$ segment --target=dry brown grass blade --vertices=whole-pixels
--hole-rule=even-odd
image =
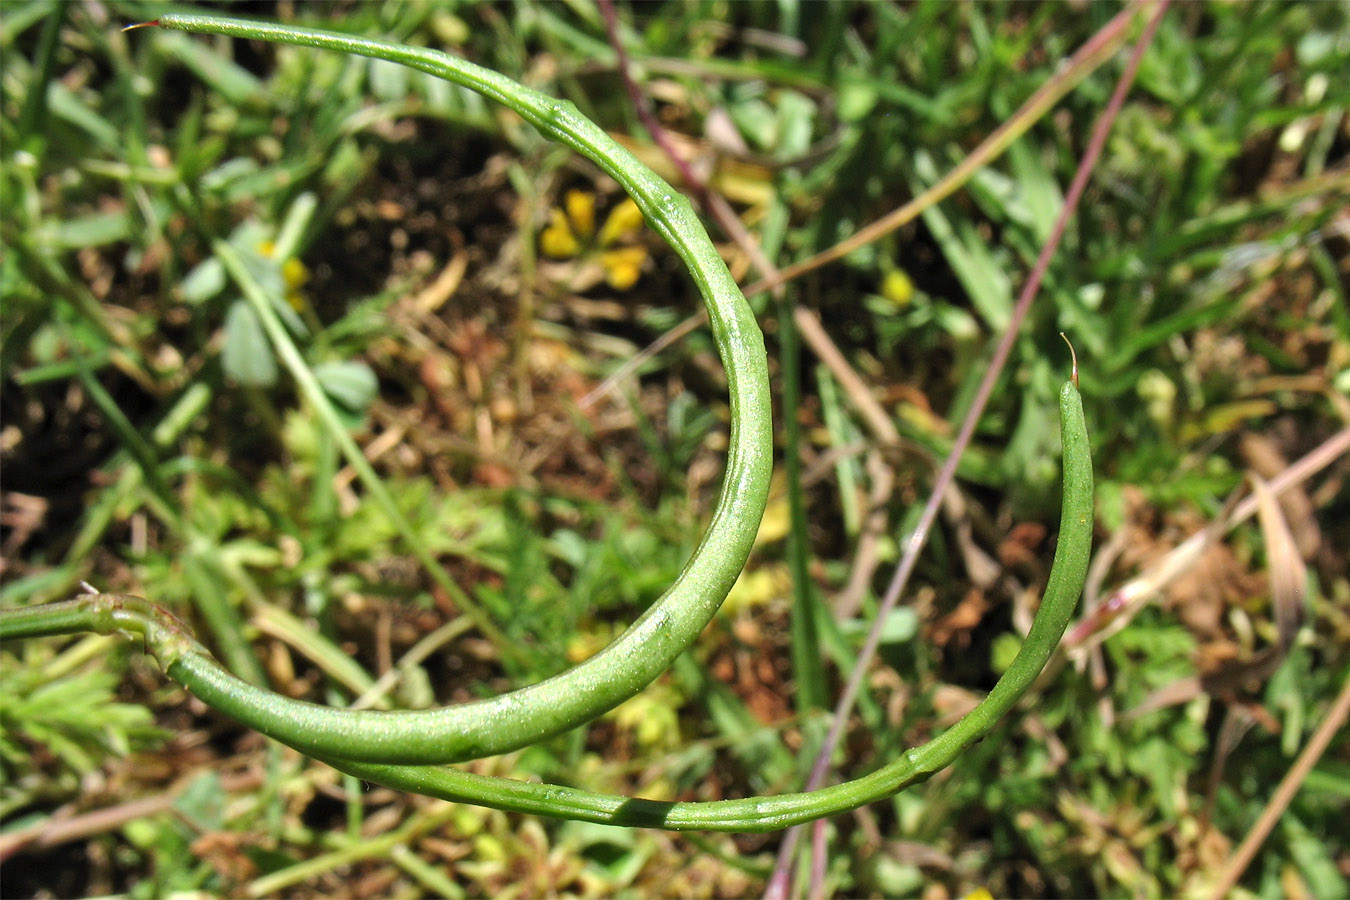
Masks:
[[[1164,585],[1196,562],[1207,546],[1228,529],[1256,510],[1267,553],[1272,607],[1277,633],[1277,644],[1246,660],[1233,662],[1206,676],[1184,678],[1159,688],[1120,718],[1126,722],[1165,707],[1181,704],[1205,694],[1228,698],[1249,682],[1263,681],[1276,671],[1292,646],[1304,617],[1307,571],[1277,493],[1266,480],[1255,474],[1249,474],[1253,494],[1202,532],[1173,550],[1154,571],[1129,583],[1140,587],[1138,594],[1131,591],[1133,612],[1144,605],[1148,597],[1159,593]],[[1096,643],[1119,630],[1133,616],[1131,612],[1092,636]],[[1221,767],[1231,747],[1216,750],[1216,765]],[[1293,492],[1297,483],[1284,478],[1280,489]],[[1116,596],[1127,594],[1124,588]]]
[[[1306,567],[1296,547],[1293,535],[1274,494],[1263,479],[1252,474],[1250,478],[1257,503],[1259,524],[1266,548],[1270,578],[1271,597],[1281,656],[1287,654],[1294,640],[1303,617],[1306,582]]]
[[[1218,791],[1229,757],[1256,722],[1255,718],[1246,707],[1238,705],[1230,705],[1227,709],[1218,734],[1214,742],[1214,755],[1208,776],[1205,805],[1201,819],[1207,829],[1211,820]]]
[[[1283,493],[1279,498],[1279,504],[1299,552],[1304,560],[1311,560],[1321,545],[1321,530],[1318,524],[1314,506],[1307,492],[1299,485]],[[1238,443],[1238,448],[1247,469],[1266,481],[1273,479],[1289,467],[1289,463],[1274,440],[1259,432],[1248,432],[1242,436]]]
[[[1347,677],[1338,695],[1322,721],[1277,788],[1263,812],[1224,867],[1209,896],[1213,900],[1223,900],[1232,890],[1314,766],[1326,750],[1335,734],[1343,727],[1350,712],[1350,677]]]
[[[1000,155],[1075,86],[1109,58],[1124,44],[1128,31],[1126,27],[1138,12],[1150,10],[1156,3],[1152,0],[1138,0],[1130,4],[1081,48],[1005,122],[933,187],[822,253],[783,269],[776,278],[766,278],[748,287],[745,292],[749,296],[770,289],[839,259],[916,219],[925,209],[952,195],[982,168]]]
[[[28,847],[47,848],[74,841],[85,839],[119,829],[131,821],[169,812],[180,795],[203,770],[197,770],[181,779],[162,793],[82,813],[74,813],[72,804],[39,823],[13,831],[0,837],[0,861],[6,860],[19,851]],[[222,792],[229,794],[255,790],[263,784],[263,774],[259,771],[248,771],[243,773],[222,775],[220,785]]]
[[[1203,681],[1197,676],[1188,676],[1169,683],[1151,692],[1143,701],[1120,716],[1120,722],[1125,723],[1158,710],[1186,703],[1205,693]]]
[[[1071,655],[1078,659],[1126,626],[1133,617],[1170,582],[1193,565],[1209,542],[1245,521],[1257,512],[1258,500],[1254,494],[1247,497],[1205,529],[1182,542],[1149,571],[1145,572],[1116,589],[1098,609],[1087,613],[1069,632],[1064,641]],[[1338,432],[1268,482],[1268,490],[1276,497],[1293,488],[1350,451],[1350,427]]]
[[[1154,0],[1136,0],[1115,17],[1078,51],[1002,125],[993,132],[964,159],[933,186],[897,209],[861,229],[849,238],[815,256],[764,276],[743,291],[749,297],[776,288],[804,274],[843,257],[916,219],[924,210],[959,190],[982,168],[998,157],[1022,134],[1045,115],[1065,95],[1112,56],[1126,40],[1129,25],[1138,13],[1152,8]],[[683,321],[632,357],[581,399],[578,405],[583,411],[608,394],[656,355],[699,327],[707,318],[700,312]]]

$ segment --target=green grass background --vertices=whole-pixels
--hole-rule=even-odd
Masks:
[[[412,707],[455,702],[542,678],[597,649],[672,580],[697,539],[720,472],[727,409],[710,337],[691,335],[589,411],[576,401],[626,358],[697,308],[676,261],[649,233],[623,237],[648,255],[636,287],[611,289],[595,242],[561,261],[540,254],[539,236],[570,189],[592,195],[602,218],[622,197],[593,169],[471,93],[390,65],[311,51],[118,28],[170,8],[157,3],[0,5],[0,303],[3,603],[26,604],[69,596],[81,580],[146,596],[182,615],[235,671],[298,697],[345,704],[455,612],[294,391],[209,246],[226,239],[279,302],[304,353],[418,535],[502,632],[496,643],[468,629],[404,672],[387,702]],[[973,582],[952,522],[935,531],[835,766],[859,774],[944,726],[1012,658],[1019,614],[1044,580],[1058,498],[1054,390],[1067,371],[1059,330],[1077,346],[1099,479],[1098,542],[1118,552],[1103,584],[1117,586],[1218,516],[1253,468],[1270,475],[1345,427],[1350,410],[1348,19],[1344,4],[1192,4],[1169,10],[959,474],[974,544],[1003,565],[993,583]],[[1350,494],[1344,457],[1312,480],[1285,513],[1307,562],[1304,627],[1274,674],[1233,684],[1207,677],[1276,643],[1267,535],[1253,523],[1234,531],[1104,645],[1097,667],[1061,667],[1034,699],[941,777],[831,825],[827,886],[839,896],[1176,896],[1201,892],[1257,816],[1350,672]],[[94,637],[0,648],[0,837],[37,832],[84,812],[114,811],[101,827],[50,846],[27,844],[4,861],[5,894],[369,896],[749,896],[760,891],[777,837],[681,836],[536,820],[365,789],[204,711],[125,642]],[[820,252],[929,186],[999,125],[1120,7],[1106,4],[831,4],[698,2],[621,7],[626,45],[663,122],[716,170],[713,182],[780,265]],[[877,598],[843,619],[824,615],[847,577],[864,519],[871,437],[828,370],[780,338],[779,307],[756,297],[775,373],[797,372],[794,417],[805,474],[799,513],[778,494],[747,579],[706,636],[648,691],[588,728],[476,768],[652,796],[713,800],[800,786]],[[1122,53],[1087,79],[970,185],[905,228],[789,286],[787,302],[809,306],[893,418],[906,443],[880,454],[897,479],[874,587],[879,591],[980,377],[1124,59]],[[658,160],[631,108],[593,4],[251,4],[230,9],[446,48],[561,97]],[[1343,733],[1305,783],[1241,883],[1255,896],[1346,896],[1350,753]],[[793,673],[789,539],[810,549],[795,588],[819,614],[819,681]],[[1128,712],[1201,675],[1200,687],[1153,711]],[[755,278],[736,247],[716,232],[743,283]]]

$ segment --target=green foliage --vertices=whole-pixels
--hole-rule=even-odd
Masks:
[[[116,667],[92,666],[88,661],[89,653],[109,650],[101,639],[90,639],[55,658],[45,658],[41,649],[27,649],[21,664],[7,664],[0,672],[0,696],[5,697],[0,712],[0,773],[0,811],[7,815],[32,804],[62,799],[78,791],[78,779],[96,772],[105,753],[120,757],[158,745],[169,733],[155,725],[151,711],[141,704],[118,701],[115,690],[122,677]]]
[[[47,498],[56,512],[5,560],[3,605],[70,596],[79,578],[144,594],[175,609],[228,657],[317,702],[341,702],[355,691],[308,660],[328,647],[373,680],[380,670],[374,622],[391,622],[394,658],[454,611],[303,404],[267,344],[229,327],[240,297],[210,247],[222,239],[243,257],[362,447],[401,429],[400,447],[373,460],[399,511],[523,653],[508,657],[462,636],[411,669],[399,688],[422,705],[490,693],[555,672],[644,609],[679,570],[707,510],[704,482],[685,487],[714,458],[726,411],[699,337],[659,356],[630,396],[593,420],[492,419],[494,446],[477,446],[473,418],[493,397],[564,396],[570,389],[526,373],[524,339],[498,364],[484,364],[486,398],[423,376],[467,319],[510,343],[521,290],[536,292],[537,323],[574,350],[568,363],[589,380],[691,310],[659,256],[634,294],[617,297],[625,320],[589,319],[568,294],[522,272],[515,249],[573,180],[595,180],[474,93],[379,61],[146,32],[123,38],[114,27],[162,12],[152,3],[89,7],[23,1],[0,7],[0,206],[5,490]],[[1056,438],[1046,419],[1063,367],[1055,331],[1069,331],[1078,347],[1102,486],[1099,537],[1131,529],[1131,545],[1164,548],[1214,517],[1246,477],[1237,436],[1274,435],[1292,457],[1340,427],[1335,398],[1350,386],[1350,324],[1334,218],[1345,205],[1345,8],[1333,4],[1172,7],[961,470],[979,545],[994,554],[1013,525],[1054,518]],[[1226,593],[1216,632],[1195,626],[1170,606],[1147,610],[1103,645],[1103,678],[1069,667],[946,775],[899,795],[863,827],[838,820],[829,885],[842,893],[916,894],[938,882],[950,892],[1176,895],[1204,880],[1203,821],[1233,843],[1246,832],[1345,677],[1346,571],[1325,552],[1310,563],[1308,627],[1267,682],[1122,719],[1155,691],[1199,674],[1207,653],[1257,650],[1272,641],[1264,586]],[[657,4],[620,9],[625,43],[665,122],[688,136],[712,135],[722,113],[750,151],[719,186],[782,262],[814,254],[913,196],[1007,118],[1117,8],[933,4]],[[791,287],[881,397],[912,451],[885,451],[902,487],[889,507],[882,558],[899,542],[986,364],[1000,317],[1061,205],[1063,187],[1120,68],[1116,60],[1089,78],[961,192],[904,228]],[[645,745],[617,718],[533,748],[498,771],[685,798],[791,789],[803,768],[785,748],[812,728],[770,700],[792,696],[782,592],[713,626],[638,716],[681,725],[681,750]],[[156,746],[144,709],[177,731],[182,698],[84,662],[62,678],[66,707],[28,701],[50,668],[33,648],[4,647],[5,829],[41,820],[94,770],[122,772],[121,750]],[[414,4],[298,9],[303,21],[453,50],[575,103],[608,130],[644,136],[617,81],[598,11],[587,6]],[[456,862],[409,837],[415,856],[482,896],[525,883],[582,894],[689,895],[732,870],[707,848],[479,812],[446,826]],[[168,815],[99,840],[122,884],[144,896],[197,888],[223,893],[324,854],[347,852],[348,806],[325,821],[311,766],[193,828]],[[942,727],[953,686],[987,687],[1014,649],[1001,588],[977,625],[935,645],[932,626],[970,591],[957,537],[937,533],[919,569],[916,602],[887,658],[851,728],[845,770],[861,771]],[[870,474],[855,449],[869,432],[809,364],[801,376],[806,465],[837,448],[833,474],[806,489],[813,586],[827,594],[847,580]],[[1344,895],[1344,738],[1314,770],[1242,885],[1262,896],[1284,895],[1296,875],[1312,896]],[[471,263],[463,285],[429,323],[398,318],[463,241]],[[225,829],[244,843],[255,874],[209,874],[184,850],[203,829]],[[1324,548],[1345,545],[1344,491],[1325,481],[1313,495]],[[1234,705],[1262,713],[1222,766],[1207,814],[1220,723]],[[537,176],[538,209],[493,179],[500,152]],[[494,460],[561,459],[504,488],[480,476]],[[301,621],[310,644],[288,644],[256,630],[272,608]],[[405,888],[445,893],[390,851],[379,865]],[[1230,568],[1259,573],[1261,536],[1247,530]],[[515,428],[587,433],[545,453]],[[1022,585],[1042,579],[1047,544],[1009,569]],[[714,845],[736,863],[763,863],[762,844]],[[131,428],[118,432],[88,386],[100,382]],[[302,260],[311,280],[287,303],[286,259]],[[921,841],[936,857],[869,840],[874,824],[885,838]],[[303,874],[337,892],[332,860]],[[464,423],[441,417],[433,397],[470,413]],[[780,545],[764,542],[756,566],[780,564]],[[1130,556],[1108,587],[1150,565]],[[722,894],[750,895],[759,883],[724,881]],[[212,720],[217,747],[240,735]]]

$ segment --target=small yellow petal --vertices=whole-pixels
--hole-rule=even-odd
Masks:
[[[270,240],[263,240],[257,246],[257,250],[262,256],[270,258],[274,255],[276,247],[274,242]]]
[[[681,701],[680,697],[668,688],[664,689],[658,685],[618,706],[606,716],[612,720],[623,730],[633,734],[639,745],[646,747],[669,746],[678,740],[680,731],[676,711]]]
[[[603,624],[598,626],[592,631],[584,631],[577,634],[570,640],[565,651],[568,661],[575,664],[584,661],[606,647],[617,636],[614,628]]]
[[[282,274],[285,285],[292,290],[304,285],[310,280],[310,272],[303,262],[297,258],[292,257],[282,264]]]
[[[596,199],[594,193],[574,189],[567,192],[565,199],[567,215],[576,233],[583,240],[589,239],[595,233],[595,213]]]
[[[616,290],[626,290],[632,287],[640,277],[643,263],[648,255],[643,247],[624,247],[605,251],[600,258],[606,273],[606,282]]]
[[[580,250],[580,244],[568,223],[567,218],[561,210],[556,207],[550,210],[550,223],[540,235],[540,247],[545,254],[553,258],[560,259],[574,257]]]
[[[884,276],[881,288],[881,294],[897,306],[902,308],[908,305],[913,298],[914,288],[912,281],[903,270],[893,269]]]
[[[791,588],[791,577],[786,564],[779,562],[768,564],[756,569],[743,571],[728,594],[720,610],[723,616],[733,616],[743,610],[755,609],[777,598],[788,596]]]
[[[631,198],[626,198],[611,211],[602,228],[598,242],[603,247],[608,247],[615,243],[621,238],[628,235],[635,235],[639,230],[643,222],[643,215]]]

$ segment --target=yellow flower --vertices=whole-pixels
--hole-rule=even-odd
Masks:
[[[584,191],[574,189],[569,190],[565,198],[565,204],[568,218],[580,237],[584,240],[589,240],[594,233],[595,227],[595,195]]]
[[[560,259],[571,258],[580,252],[581,244],[569,225],[567,217],[561,208],[550,209],[550,223],[540,235],[540,247],[547,256]]]
[[[900,269],[892,269],[884,275],[880,294],[900,308],[906,307],[912,299],[914,294],[914,286],[907,273]]]
[[[741,611],[756,609],[776,599],[788,596],[791,590],[791,575],[785,563],[773,561],[758,568],[743,570],[719,610],[719,615],[733,617]]]
[[[579,663],[589,658],[610,644],[622,630],[622,626],[603,624],[599,624],[593,630],[579,632],[573,636],[566,649],[566,656],[569,662],[574,664]]]
[[[629,246],[605,251],[601,254],[601,261],[606,273],[606,279],[609,285],[617,290],[623,291],[632,287],[639,279],[642,267],[647,255],[646,250],[640,246]]]
[[[611,211],[601,230],[599,242],[602,247],[613,246],[627,236],[636,236],[642,227],[643,217],[635,202],[630,198],[626,198]]]
[[[607,713],[604,718],[614,721],[620,729],[632,733],[639,746],[646,748],[672,747],[678,744],[680,735],[678,709],[683,700],[676,689],[659,681]]]
[[[297,258],[293,257],[284,261],[281,266],[281,274],[285,290],[285,297],[290,306],[298,312],[302,312],[308,303],[301,289],[310,279],[310,272],[303,262]],[[269,240],[261,242],[258,246],[258,252],[263,256],[269,258],[274,256],[276,249],[275,243]]]
[[[549,223],[542,231],[539,238],[540,249],[547,256],[555,259],[598,260],[605,273],[606,282],[616,290],[627,290],[637,282],[648,253],[637,241],[643,221],[642,213],[630,198],[626,198],[612,209],[596,235],[596,194],[574,189],[568,191],[561,206],[549,210]]]

